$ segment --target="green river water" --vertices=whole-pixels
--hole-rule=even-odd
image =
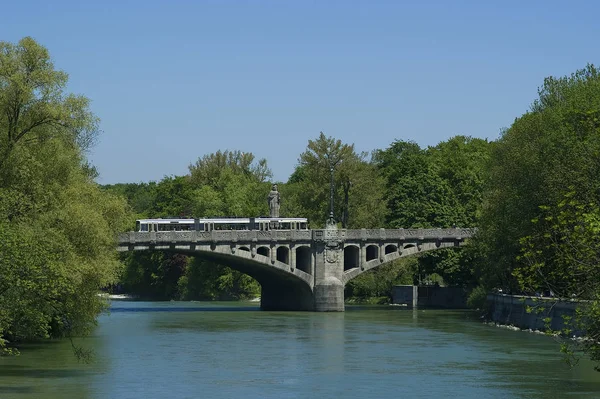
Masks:
[[[401,398],[600,398],[600,377],[586,361],[571,370],[563,361],[556,342],[551,338],[524,332],[517,332],[483,324],[471,312],[434,310],[408,310],[395,307],[347,307],[346,313],[260,312],[256,303],[150,302],[113,301],[111,313],[101,316],[93,336],[76,342],[95,351],[94,361],[88,364],[78,363],[67,340],[25,346],[18,357],[0,359],[0,398],[86,399],[99,398]]]

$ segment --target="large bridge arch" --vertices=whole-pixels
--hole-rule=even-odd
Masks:
[[[286,246],[280,246],[275,249],[278,260],[274,260],[257,252],[254,256],[251,251],[237,250],[232,255],[230,247],[225,246],[217,247],[212,251],[194,251],[194,255],[223,264],[226,264],[236,270],[249,275],[258,281],[261,286],[261,310],[314,310],[314,302],[312,290],[314,279],[307,271],[289,266],[289,257],[290,249]]]
[[[261,287],[261,310],[314,310],[314,303],[312,289],[315,279],[305,270],[294,268],[289,265],[278,260],[273,260],[268,255],[258,254],[258,248],[255,255],[249,246],[212,245],[208,247],[192,249],[188,248],[166,247],[157,248],[152,246],[140,247],[135,250],[148,250],[159,249],[174,253],[179,253],[203,259],[228,266],[233,269],[248,275],[257,280]],[[289,263],[289,247],[287,251],[281,250],[280,252],[288,255]]]
[[[374,248],[370,260],[367,255],[367,261],[363,263],[362,267],[349,269],[344,268],[344,273],[342,279],[344,285],[353,279],[364,273],[373,269],[390,263],[396,260],[417,254],[431,251],[443,248],[453,247],[457,246],[455,242],[451,242],[431,241],[433,242],[407,243],[401,245],[391,244],[385,244],[384,249],[384,253],[382,257],[372,257],[378,255],[379,247],[371,244],[365,248],[376,247],[377,253]]]

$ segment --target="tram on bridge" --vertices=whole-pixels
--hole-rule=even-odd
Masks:
[[[208,232],[214,230],[257,230],[261,231],[278,230],[308,230],[308,218],[258,217],[252,217],[250,218],[212,218],[178,219],[174,218],[140,219],[136,220],[136,232],[184,231],[201,231]]]

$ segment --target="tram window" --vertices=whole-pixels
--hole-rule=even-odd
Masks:
[[[140,231],[144,232],[148,232],[148,225],[146,224],[141,224],[141,227]]]

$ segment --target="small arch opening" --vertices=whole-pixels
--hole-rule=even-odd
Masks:
[[[264,256],[269,257],[270,253],[270,249],[267,247],[262,246],[262,247],[257,248],[257,254]]]
[[[379,247],[376,245],[368,245],[366,249],[366,261],[370,261],[378,258],[379,256]]]
[[[312,259],[310,247],[306,246],[302,246],[297,248],[296,249],[296,268],[310,274],[311,270],[311,257]]]
[[[390,244],[385,247],[385,253],[386,255],[392,253],[399,251],[397,246],[393,244]]]
[[[289,250],[286,246],[281,246],[277,248],[276,253],[276,257],[277,261],[284,263],[289,265]]]
[[[242,246],[243,247],[239,247],[240,252],[241,251],[245,251],[250,252],[250,249],[248,247]]]
[[[360,267],[359,247],[351,245],[344,248],[344,271]]]

